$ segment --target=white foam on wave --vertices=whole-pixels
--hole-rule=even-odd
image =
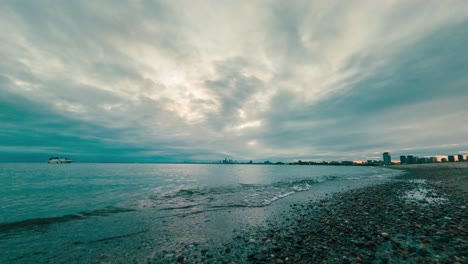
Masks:
[[[275,201],[282,198],[289,196],[297,192],[294,191],[290,191],[292,192],[289,192],[275,196],[273,198],[265,200],[264,201],[262,204],[262,205],[266,206],[264,205],[269,205]]]
[[[426,184],[426,179],[411,179],[413,180],[409,180],[409,183],[424,184]]]
[[[362,178],[360,177],[348,177],[343,179],[347,180],[359,180]]]
[[[259,207],[268,206],[282,198],[301,192],[309,191],[318,183],[329,181],[348,179],[330,175],[325,176],[277,182],[265,185],[255,184],[244,184],[224,186],[190,186],[184,185],[166,189],[153,189],[153,193],[147,201],[139,202],[139,208],[146,207],[175,208],[184,208],[188,205],[202,208],[237,207]],[[360,177],[349,175],[348,177],[358,180]]]
[[[300,186],[302,185],[295,185],[292,187],[295,191],[299,192],[301,191],[305,191],[309,190],[311,186],[308,184],[303,184],[305,185]]]

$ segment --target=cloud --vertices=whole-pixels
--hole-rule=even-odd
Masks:
[[[78,160],[101,161],[103,156],[116,161],[170,161],[218,159],[227,156],[238,159],[364,159],[386,150],[403,153],[407,149],[420,149],[423,153],[458,150],[441,146],[445,144],[461,144],[460,149],[468,147],[466,136],[468,121],[462,110],[468,97],[467,83],[468,5],[463,1],[350,1],[309,1],[256,3],[220,1],[215,2],[137,1],[118,3],[113,1],[83,2],[75,1],[53,2],[7,1],[0,4],[0,111],[0,159],[10,160],[38,152],[34,159],[41,160],[40,150],[73,154]]]

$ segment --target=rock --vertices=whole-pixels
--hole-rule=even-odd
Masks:
[[[381,235],[384,239],[388,240],[390,237],[390,235],[388,233],[384,232],[382,232]]]
[[[248,255],[247,259],[251,261],[252,261],[257,259],[255,255],[256,254],[252,254]]]
[[[283,249],[280,247],[274,246],[270,248],[273,250],[271,251],[275,252],[279,252]]]
[[[185,257],[183,255],[179,255],[177,258],[177,262],[179,263],[183,263],[185,261]]]
[[[430,254],[430,253],[427,249],[423,248],[421,248],[417,250],[417,254],[424,257],[427,256],[431,255]]]
[[[376,244],[374,242],[370,241],[369,241],[365,243],[364,246],[364,247],[368,248],[372,248],[376,246]]]

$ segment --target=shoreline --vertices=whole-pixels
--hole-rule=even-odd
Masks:
[[[391,169],[404,169],[407,173],[377,185],[341,192],[319,201],[305,201],[301,203],[292,204],[290,210],[283,212],[283,222],[269,222],[262,226],[239,232],[232,241],[220,247],[205,249],[191,249],[163,259],[157,257],[151,260],[155,263],[163,262],[210,263],[468,263],[468,245],[467,240],[468,221],[466,180],[468,176],[468,164],[452,164],[447,166],[429,165],[399,166]]]
[[[24,238],[20,236],[7,238],[24,244],[30,251],[23,253],[21,246],[14,249],[3,247],[7,254],[2,257],[13,263],[39,262],[108,263],[328,263],[468,263],[467,227],[468,163],[450,164],[428,164],[390,167],[386,169],[405,170],[405,174],[387,178],[371,177],[364,182],[354,181],[330,182],[314,186],[318,189],[285,197],[266,207],[230,208],[185,215],[174,218],[162,218],[153,210],[142,210],[115,214],[111,217],[92,218],[43,227]],[[97,229],[91,236],[86,235],[89,228]],[[58,234],[67,236],[61,240],[56,239]]]

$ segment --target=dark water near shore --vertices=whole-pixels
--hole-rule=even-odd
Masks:
[[[371,167],[232,165],[114,164],[0,164],[0,250],[5,253],[0,257],[0,262],[61,262],[65,261],[84,262],[102,261],[103,255],[110,261],[124,262],[131,260],[143,261],[165,250],[170,251],[182,246],[207,243],[220,243],[230,239],[233,230],[264,224],[266,220],[274,220],[278,211],[284,211],[290,203],[318,198],[340,190],[381,182],[402,172]]]

